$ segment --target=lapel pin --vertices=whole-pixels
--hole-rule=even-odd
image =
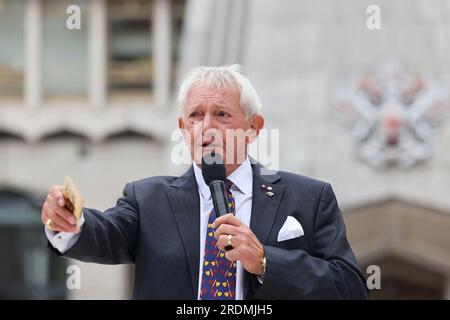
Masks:
[[[266,195],[269,197],[273,197],[275,194],[270,190],[274,189],[270,186],[266,186],[265,184],[262,184],[261,187],[263,190],[268,190],[265,192],[265,196]]]

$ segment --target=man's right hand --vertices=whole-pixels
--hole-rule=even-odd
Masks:
[[[42,208],[41,219],[42,223],[48,228],[52,231],[58,231],[76,233],[80,232],[80,230],[76,223],[76,220],[73,214],[67,209],[65,200],[63,194],[63,186],[54,186],[49,189],[48,194]],[[49,218],[51,221],[49,224]]]

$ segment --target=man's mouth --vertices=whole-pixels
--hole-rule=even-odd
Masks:
[[[202,147],[205,147],[203,148],[207,147],[212,144],[212,141],[208,141],[210,142],[204,142],[202,143]]]
[[[202,144],[202,148],[219,148],[223,146],[210,142],[212,143],[204,143]]]
[[[220,147],[221,145],[222,144],[215,143],[215,139],[213,138],[208,138],[210,139],[203,140],[202,145],[203,148],[210,147]]]

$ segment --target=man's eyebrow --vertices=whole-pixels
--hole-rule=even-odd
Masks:
[[[227,109],[227,110],[231,108],[226,104],[218,103],[214,103],[213,106],[217,108]],[[193,110],[204,107],[205,106],[201,103],[195,105],[189,106],[191,110]]]

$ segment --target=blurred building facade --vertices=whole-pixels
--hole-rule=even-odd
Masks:
[[[333,186],[346,221],[349,239],[363,269],[374,264],[381,267],[381,290],[371,291],[372,298],[450,298],[450,198],[446,196],[450,188],[450,125],[444,121],[439,129],[425,139],[431,150],[429,159],[408,167],[392,165],[374,168],[369,161],[357,157],[351,134],[339,121],[339,111],[334,106],[334,98],[341,85],[356,75],[376,73],[383,64],[394,59],[423,78],[432,77],[448,94],[450,79],[450,46],[445,39],[450,32],[450,4],[444,0],[434,1],[432,6],[426,1],[286,0],[282,3],[274,0],[186,0],[0,0],[0,192],[0,236],[9,239],[1,242],[2,261],[15,261],[0,273],[0,294],[5,297],[120,298],[128,298],[133,270],[128,266],[104,266],[80,263],[82,280],[80,290],[65,290],[66,266],[75,262],[62,263],[46,252],[39,214],[42,197],[51,185],[61,184],[64,176],[70,174],[84,193],[86,206],[105,209],[114,204],[126,182],[154,175],[181,174],[186,167],[171,163],[172,136],[178,112],[174,102],[177,80],[190,68],[200,65],[218,65],[239,63],[260,94],[268,129],[280,129],[280,168],[329,181]],[[71,30],[66,27],[67,9],[71,4],[81,7],[81,30]],[[367,6],[377,4],[381,10],[381,29],[367,29]]]

